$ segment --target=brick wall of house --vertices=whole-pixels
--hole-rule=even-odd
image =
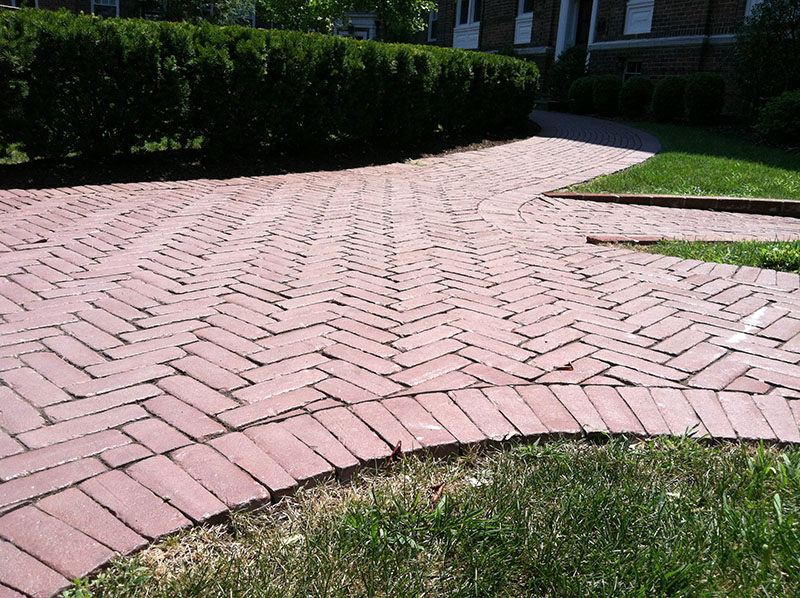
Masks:
[[[592,73],[600,73],[623,74],[628,61],[642,63],[642,75],[656,82],[667,76],[676,75],[686,76],[699,71],[719,73],[724,76],[729,75],[734,67],[732,49],[732,45],[723,45],[703,44],[705,45],[613,50],[596,50],[591,53],[590,69]]]
[[[635,37],[640,38],[734,33],[745,14],[746,0],[655,0],[651,33],[626,36],[624,30],[627,0],[598,0],[598,14],[596,38],[597,42]]]
[[[710,25],[708,33],[712,35],[735,33],[736,29],[741,23],[745,15],[747,0],[713,0],[710,17]]]
[[[558,24],[560,5],[559,0],[534,0],[534,16],[532,28],[532,36],[531,45],[535,47],[551,46],[555,47]]]
[[[513,47],[515,26],[518,6],[518,0],[484,0],[481,19],[480,46],[482,50],[495,50]]]
[[[669,48],[639,48],[635,49],[595,51],[591,53],[590,69],[591,73],[616,74],[620,76],[624,73],[626,62],[642,62],[642,75],[655,82],[667,76],[674,75],[688,75],[701,69],[703,51],[701,46],[680,46]]]
[[[427,28],[423,31],[413,35],[410,41],[411,43],[428,44],[447,47],[452,46],[453,34],[453,29],[455,25],[456,8],[456,4],[455,0],[441,0],[438,4],[438,31],[436,40],[430,41]]]
[[[124,18],[139,18],[141,15],[141,9],[138,0],[120,0],[120,16]]]

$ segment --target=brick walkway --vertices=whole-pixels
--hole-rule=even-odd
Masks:
[[[352,171],[231,179],[0,192],[0,578],[0,596],[52,594],[112,558],[176,530],[291,491],[297,484],[352,473],[358,465],[384,460],[399,441],[406,452],[423,448],[445,453],[470,442],[554,433],[629,432],[637,434],[679,434],[688,429],[720,438],[761,438],[800,443],[800,283],[796,275],[683,260],[585,244],[586,234],[673,234],[683,236],[798,237],[800,220],[547,199],[538,194],[642,161],[658,148],[654,139],[630,129],[592,119],[543,113],[543,136],[476,152]]]

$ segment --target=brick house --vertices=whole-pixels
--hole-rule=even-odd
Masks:
[[[0,4],[4,4],[12,6],[26,6],[52,10],[57,10],[64,8],[76,13],[96,14],[107,17],[140,18],[157,18],[161,8],[161,0],[32,0],[0,0]]]
[[[730,70],[736,28],[759,0],[440,0],[438,13],[431,13],[428,30],[415,36],[415,42],[486,51],[495,51],[513,48],[516,54],[534,59],[545,74],[556,57],[567,48],[579,44],[588,45],[590,73],[611,73],[626,76],[641,74],[656,80],[668,75],[684,75],[699,71],[726,73]]]
[[[610,73],[626,76],[641,74],[655,81],[671,74],[685,75],[698,71],[716,72],[724,75],[730,71],[736,28],[759,0],[439,0],[438,11],[430,14],[427,30],[413,37],[412,42],[485,51],[514,50],[516,54],[534,60],[545,74],[557,56],[567,48],[579,44],[588,45],[590,72],[597,74]],[[163,0],[24,0],[26,5],[49,9],[67,8],[72,11],[124,17],[158,18]],[[337,34],[374,40],[377,30],[375,16],[369,13],[352,13],[346,26],[338,27]],[[0,0],[4,4],[19,5],[23,0]]]

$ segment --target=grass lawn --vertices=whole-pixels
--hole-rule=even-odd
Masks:
[[[417,597],[652,597],[656,596],[753,597],[800,595],[800,450],[725,444],[711,445],[689,439],[641,441],[619,438],[607,442],[567,441],[484,451],[446,460],[407,458],[387,472],[365,472],[347,487],[334,484],[303,491],[274,507],[248,514],[235,514],[228,525],[199,527],[155,545],[136,556],[119,560],[92,582],[78,581],[71,596],[158,597],[210,596]]]
[[[771,241],[709,242],[696,242],[673,240],[663,240],[651,245],[624,244],[624,246],[639,251],[705,261],[773,269],[780,271],[800,273],[800,241],[783,242]]]
[[[602,176],[583,184],[572,186],[570,190],[590,193],[641,193],[795,199],[800,199],[800,154],[766,146],[758,145],[699,128],[678,125],[647,122],[627,123],[659,138],[662,145],[661,153],[642,163],[615,174]]]

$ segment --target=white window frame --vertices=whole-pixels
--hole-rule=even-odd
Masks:
[[[750,16],[754,7],[762,2],[762,0],[747,0],[745,15],[746,17]]]
[[[524,12],[525,4],[526,0],[519,0],[517,15],[515,23],[514,45],[527,44],[531,42],[532,28],[534,15],[532,7],[529,12]]]
[[[476,0],[457,0],[456,9],[456,24],[454,28],[453,43],[453,48],[470,49],[478,49],[479,43],[480,26],[479,15],[475,16]],[[468,2],[468,17],[466,23],[460,23],[463,2]]]
[[[113,6],[115,9],[115,18],[120,16],[120,0],[91,0],[91,13],[95,15],[95,6]]]
[[[433,37],[433,23],[435,22],[438,24],[439,17],[438,12],[438,6],[430,11],[429,15],[428,24],[428,35],[427,37],[428,41],[437,41],[437,37]]]
[[[476,0],[461,0],[457,0],[456,13],[456,27],[466,27],[480,23],[478,14],[478,19],[476,19],[475,11],[476,5]],[[462,9],[462,5],[464,1],[469,3],[467,23],[460,23]]]
[[[628,0],[626,10],[624,33],[626,35],[641,34],[650,33],[652,29],[652,23],[655,0]]]

